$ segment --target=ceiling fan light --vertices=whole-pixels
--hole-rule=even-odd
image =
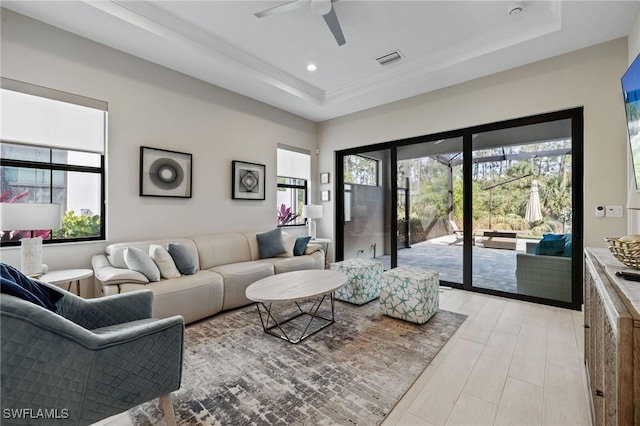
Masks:
[[[319,16],[323,16],[327,14],[331,11],[332,6],[331,4],[331,0],[311,0],[310,6],[312,13]]]

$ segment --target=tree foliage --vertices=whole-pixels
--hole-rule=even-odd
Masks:
[[[474,229],[514,230],[525,231],[532,236],[539,236],[546,232],[570,232],[572,203],[571,155],[533,155],[542,152],[570,148],[570,140],[561,140],[541,143],[475,151],[472,172],[472,209]],[[430,230],[436,222],[447,222],[450,218],[463,230],[463,172],[459,154],[446,157],[441,155],[437,157],[428,157],[399,161],[399,186],[404,187],[408,177],[411,196],[410,219],[419,220],[423,229],[418,233],[425,234],[425,239],[436,237]],[[542,219],[531,224],[524,218],[531,191],[531,184],[534,179],[538,182]],[[449,199],[449,187],[452,193]]]

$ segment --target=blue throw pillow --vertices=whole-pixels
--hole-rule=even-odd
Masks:
[[[298,236],[294,247],[294,256],[299,256],[303,255],[311,238],[310,236]]]
[[[181,274],[188,275],[193,275],[198,271],[197,266],[194,259],[190,252],[185,246],[178,243],[170,243],[167,248],[167,250],[171,256],[177,268]]]
[[[37,282],[24,275],[17,269],[1,262],[0,267],[0,292],[11,295],[40,306],[53,312],[57,311],[56,302],[64,296],[62,292],[50,287]]]
[[[562,256],[565,249],[565,238],[564,234],[545,234],[542,239],[538,244],[536,248],[535,254],[539,255]]]
[[[286,252],[283,241],[281,229],[277,227],[276,229],[256,235],[259,251],[259,258],[261,259],[270,258],[282,254]]]

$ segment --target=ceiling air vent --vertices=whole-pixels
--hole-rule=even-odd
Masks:
[[[376,59],[380,65],[387,65],[398,61],[402,59],[403,59],[403,57],[399,51],[395,51],[388,54],[381,56]]]

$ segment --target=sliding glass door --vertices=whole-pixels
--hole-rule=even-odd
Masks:
[[[439,271],[441,282],[461,286],[463,282],[463,247],[464,239],[462,197],[463,160],[462,145],[462,136],[396,147],[397,149],[396,173],[398,190],[398,225],[397,266],[410,266]]]
[[[474,291],[578,309],[582,302],[581,280],[582,270],[582,195],[583,125],[582,108],[574,109],[349,150],[336,153],[337,169],[336,216],[341,219],[336,224],[336,260],[360,257],[379,259],[387,269],[403,265],[439,271],[441,284]]]
[[[571,302],[571,261],[573,204],[572,189],[572,128],[570,119],[565,119],[475,133],[472,137],[472,213],[475,242],[473,250],[471,283],[473,287],[515,294],[539,297],[556,301]],[[554,239],[555,251],[540,250],[540,242],[545,234]]]

